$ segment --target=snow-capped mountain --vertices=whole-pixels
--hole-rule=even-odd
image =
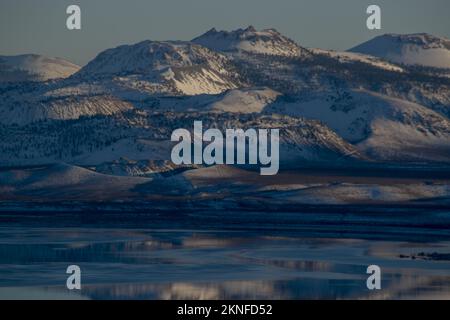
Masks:
[[[282,156],[289,164],[304,161],[331,161],[346,159],[367,159],[387,161],[435,161],[450,162],[449,153],[450,79],[434,73],[433,68],[423,68],[397,64],[378,57],[352,52],[338,52],[316,49],[304,49],[272,29],[258,31],[251,27],[229,32],[212,30],[190,42],[174,41],[146,41],[105,50],[79,71],[66,79],[43,82],[0,83],[0,136],[0,164],[38,164],[64,161],[78,165],[94,165],[105,173],[148,172],[154,170],[141,161],[166,161],[170,159],[170,132],[176,128],[191,128],[194,120],[203,120],[206,126],[222,128],[277,127],[284,132],[281,148]],[[131,165],[116,162],[123,158],[129,159]]]
[[[446,181],[376,176],[378,168],[407,166],[420,162],[420,168],[447,167],[450,162],[450,77],[445,76],[449,70],[408,65],[417,63],[435,67],[448,67],[449,41],[425,35],[384,36],[347,52],[302,48],[273,29],[258,31],[250,27],[229,32],[212,30],[190,42],[170,41],[147,41],[106,50],[80,70],[61,60],[32,56],[0,58],[0,201],[6,207],[12,200],[50,202],[64,201],[115,202],[113,208],[127,201],[164,208],[179,208],[201,203],[203,208],[226,209],[258,208],[280,212],[304,204],[432,203],[448,204],[450,191]],[[171,133],[180,127],[193,131],[193,122],[201,119],[204,129],[280,129],[280,171],[277,176],[263,178],[254,167],[222,165],[176,165],[171,162]],[[368,172],[367,176],[351,176],[354,167]],[[308,165],[320,167],[316,170],[294,170]],[[335,175],[336,167],[350,168]],[[78,204],[71,209],[83,210]]]
[[[355,89],[365,89],[419,104],[438,112],[447,117],[450,116],[450,80],[439,73],[435,73],[435,69],[401,66],[386,61],[382,59],[360,54],[348,53],[341,55],[335,52],[313,49],[310,56],[297,58],[261,55],[248,55],[236,57],[234,61],[240,73],[244,76],[246,81],[254,86],[261,86],[268,87],[289,96],[296,95],[309,96],[335,90],[336,87]]]
[[[214,28],[202,35],[193,39],[192,42],[196,43],[216,51],[223,52],[232,52],[230,53],[242,52],[262,54],[286,56],[300,56],[303,54],[308,54],[308,50],[299,46],[292,40],[279,33],[276,29],[266,29],[259,31],[252,26],[249,27],[245,29],[239,29],[232,31],[218,31]]]
[[[66,60],[59,58],[52,58],[40,55],[30,54],[23,54],[25,55],[9,56],[0,56],[0,82],[11,82],[34,81],[43,81],[61,78],[66,78],[78,71],[80,67]]]
[[[372,159],[387,161],[399,161],[403,160],[414,161],[448,161],[448,154],[450,154],[450,120],[434,111],[418,104],[364,90],[338,90],[305,99],[300,97],[297,101],[294,97],[288,102],[281,101],[270,106],[265,112],[271,113],[275,112],[312,119],[320,120],[348,141],[356,145],[358,149]]]
[[[115,78],[115,85],[132,90],[156,93],[165,93],[191,95],[207,93],[212,94],[223,92],[224,90],[236,88],[239,84],[238,74],[233,70],[227,57],[204,47],[189,42],[173,41],[145,41],[132,45],[125,45],[104,51],[79,71],[73,78],[87,81]]]
[[[361,53],[378,57],[397,63],[409,65],[420,65],[439,68],[450,68],[450,40],[445,38],[439,37],[424,33],[416,34],[387,34],[376,37],[349,50],[349,51]]]
[[[237,72],[226,56],[195,44],[184,42],[160,42],[144,41],[134,45],[122,46],[104,51],[77,73],[66,80],[38,85],[28,83],[18,85],[6,84],[0,87],[0,122],[6,124],[24,124],[47,119],[62,120],[77,119],[82,116],[108,115],[133,109],[133,104],[146,106],[145,100],[154,96],[169,96],[176,97],[203,94],[218,94],[242,85]]]

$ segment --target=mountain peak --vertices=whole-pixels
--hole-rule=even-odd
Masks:
[[[244,30],[247,32],[256,32],[257,31],[254,26],[251,25],[249,26]]]
[[[266,29],[259,31],[251,25],[244,29],[240,28],[232,31],[218,31],[214,28],[202,35],[193,39],[192,42],[214,50],[229,53],[244,52],[251,53],[286,56],[296,56],[300,55],[306,50],[299,46],[292,40],[281,34],[274,28]]]
[[[351,49],[348,51],[366,54],[378,57],[397,63],[412,65],[420,65],[441,68],[450,68],[450,40],[442,37],[438,37],[427,33],[401,34],[395,34],[391,33],[378,36]]]
[[[0,56],[0,82],[35,81],[45,81],[53,79],[64,78],[68,77],[79,70],[80,67],[66,60],[59,58],[55,58],[34,54],[20,54],[22,55],[8,56]]]

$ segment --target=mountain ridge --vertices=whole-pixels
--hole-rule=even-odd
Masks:
[[[35,54],[23,54],[11,56],[0,55],[0,82],[11,82],[34,81],[45,81],[49,80],[69,77],[81,68],[77,65],[72,63],[67,60],[60,58],[53,58]]]

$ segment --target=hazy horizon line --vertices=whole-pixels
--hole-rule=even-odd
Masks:
[[[119,43],[115,45],[101,49],[90,59],[84,64],[77,63],[66,57],[57,55],[50,55],[36,51],[28,52],[18,52],[15,54],[4,54],[0,52],[0,56],[8,57],[9,56],[36,55],[51,58],[62,59],[79,66],[82,67],[86,65],[94,59],[101,53],[106,50],[115,48],[126,45],[132,45],[147,41],[158,42],[191,42],[196,38],[203,35],[209,31],[214,30],[218,32],[232,32],[240,30],[245,30],[249,28],[254,28],[252,24],[250,24],[246,27],[240,27],[233,29],[221,29],[214,26],[209,28],[204,32],[188,40],[176,39],[154,39],[146,38],[141,40]],[[450,39],[444,36],[427,32],[414,32],[408,33],[388,32],[384,32],[373,36],[367,39],[362,42],[356,43],[352,46],[344,50],[315,46],[305,46],[297,40],[287,36],[274,27],[265,27],[261,28],[255,28],[257,31],[274,30],[293,41],[300,46],[307,49],[320,49],[329,51],[344,52],[349,50],[358,45],[375,38],[385,35],[405,35],[426,34],[445,39],[450,41]]]

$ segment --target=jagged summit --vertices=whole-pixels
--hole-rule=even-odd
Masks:
[[[307,51],[307,50],[299,46],[292,40],[286,37],[273,28],[268,29],[264,29],[260,31],[256,30],[252,25],[244,29],[240,28],[233,31],[218,31],[214,28],[211,29],[204,34],[193,39],[192,42],[196,43],[216,51],[227,52],[244,52],[265,54],[287,56],[297,56]]]
[[[450,68],[450,40],[425,33],[416,33],[414,34],[386,34],[376,37],[349,50],[349,51],[367,54],[375,56],[389,60],[393,62],[411,65],[420,65],[441,68]]]

